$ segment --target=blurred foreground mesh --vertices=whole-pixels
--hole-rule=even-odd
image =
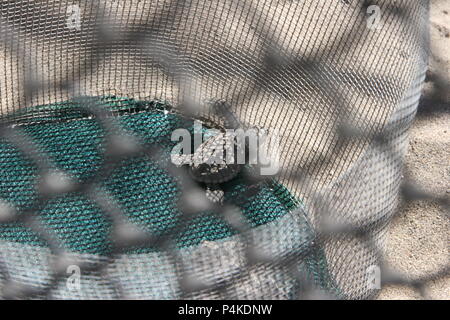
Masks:
[[[0,143],[0,273],[3,298],[199,298],[288,299],[323,297],[350,299],[372,298],[377,291],[370,279],[372,266],[381,268],[382,282],[401,282],[421,290],[425,282],[448,272],[444,270],[425,279],[413,280],[384,271],[381,251],[386,227],[396,210],[401,189],[407,197],[430,197],[407,185],[402,189],[402,160],[407,142],[407,132],[415,114],[427,66],[428,46],[428,1],[282,1],[254,0],[200,1],[163,0],[157,1],[1,1],[0,12],[2,80],[0,87],[1,138]],[[224,128],[223,119],[210,108],[208,101],[223,99],[245,127],[272,128],[279,130],[281,171],[275,176],[254,178],[244,172],[222,186],[224,202],[209,201],[204,185],[194,182],[183,169],[170,164],[171,134],[177,127],[192,130],[193,119],[201,119],[207,127]],[[81,290],[67,289],[67,267],[76,265],[81,269]],[[382,15],[380,28],[368,28],[367,7],[377,4]]]

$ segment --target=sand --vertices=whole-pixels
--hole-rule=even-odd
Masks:
[[[427,82],[424,89],[422,102],[416,119],[410,134],[410,144],[406,159],[406,169],[412,179],[426,191],[441,196],[450,197],[450,39],[450,1],[433,0],[431,10],[431,50],[430,67]],[[386,256],[387,260],[394,269],[408,274],[412,278],[427,275],[438,270],[449,263],[449,231],[450,224],[443,208],[436,204],[428,201],[415,201],[406,204],[392,224],[389,229]],[[427,298],[450,300],[450,276],[446,277],[429,283],[426,288]],[[380,293],[379,299],[422,299],[420,295],[412,289],[398,286],[386,286]]]

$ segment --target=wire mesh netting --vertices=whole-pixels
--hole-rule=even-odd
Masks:
[[[382,283],[402,283],[421,290],[428,281],[449,274],[446,268],[419,280],[391,273],[384,267],[382,250],[387,226],[396,212],[400,193],[407,197],[430,199],[448,207],[448,201],[423,193],[402,180],[402,161],[407,142],[407,133],[416,112],[427,64],[428,48],[428,1],[334,1],[246,0],[207,1],[191,0],[122,1],[60,1],[1,1],[0,8],[2,79],[0,86],[1,137],[0,142],[0,285],[3,298],[147,298],[290,299],[323,297],[361,299],[374,297],[378,291],[376,274],[380,274]],[[276,148],[268,151],[278,166],[275,173],[261,174],[263,165],[249,163],[200,166],[173,164],[174,134],[178,128],[207,140],[209,130],[240,129],[276,132]],[[78,287],[70,286],[74,272],[80,274]],[[199,146],[194,142],[191,156],[196,159]],[[249,158],[252,150],[244,150]]]

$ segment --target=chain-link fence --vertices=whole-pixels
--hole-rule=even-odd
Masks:
[[[329,1],[251,0],[241,1],[158,0],[154,1],[1,1],[0,10],[2,81],[0,88],[1,113],[0,168],[0,260],[1,290],[3,298],[188,298],[289,299],[327,297],[346,299],[373,298],[382,284],[397,283],[411,286],[425,295],[424,288],[429,281],[448,275],[448,268],[418,279],[388,271],[383,261],[385,230],[397,211],[399,197],[435,201],[448,211],[448,199],[424,192],[401,177],[408,130],[416,111],[426,70],[428,53],[428,1]],[[240,152],[216,153],[227,142],[229,130],[244,132]],[[174,161],[180,136],[184,141],[184,164]],[[225,162],[207,162],[214,153],[227,157]],[[256,144],[247,136],[251,129],[255,134]],[[264,144],[261,137],[268,133],[270,137]]]

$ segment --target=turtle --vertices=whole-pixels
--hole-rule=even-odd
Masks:
[[[192,155],[189,171],[191,177],[196,181],[206,185],[208,198],[214,202],[222,202],[223,198],[223,192],[219,185],[235,178],[243,169],[246,163],[238,163],[237,159],[239,151],[244,152],[248,155],[248,144],[245,143],[244,149],[236,148],[235,135],[228,131],[220,131],[219,133],[209,138],[200,145],[196,149]],[[213,110],[224,120],[225,128],[234,130],[243,128],[242,124],[238,121],[235,115],[231,112],[230,107],[224,100],[216,100],[212,106]],[[233,161],[226,161],[230,158],[225,154],[233,147]],[[219,153],[220,157],[217,157],[217,149],[223,148],[224,152]]]

